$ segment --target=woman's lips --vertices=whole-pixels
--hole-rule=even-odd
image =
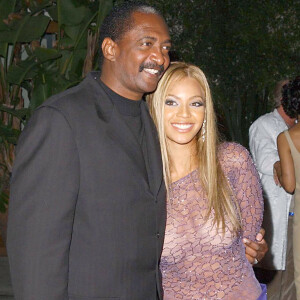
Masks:
[[[177,131],[182,132],[187,132],[191,130],[194,125],[193,123],[171,123],[172,127],[174,127]]]

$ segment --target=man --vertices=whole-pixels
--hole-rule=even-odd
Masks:
[[[265,275],[269,273],[276,274],[272,281],[268,285],[268,299],[276,299],[292,300],[296,299],[293,272],[292,235],[293,206],[291,203],[292,196],[284,191],[284,189],[276,185],[273,176],[273,166],[275,162],[279,160],[277,145],[277,138],[278,134],[292,126],[293,126],[295,119],[292,119],[286,115],[281,104],[282,94],[282,88],[289,80],[283,80],[278,83],[275,89],[274,97],[275,107],[274,111],[266,114],[257,119],[251,126],[249,131],[250,143],[250,149],[256,166],[261,178],[264,193],[265,203],[264,226],[267,231],[267,241],[270,246],[270,250],[261,264],[260,267],[267,270],[278,270],[277,272],[265,271]]]
[[[103,57],[101,74],[93,72],[78,86],[49,99],[36,111],[20,138],[12,179],[8,239],[8,249],[13,286],[17,299],[28,300],[97,299],[147,300],[162,299],[161,276],[159,270],[159,262],[163,244],[166,214],[165,207],[165,189],[163,181],[160,153],[156,132],[145,103],[141,99],[144,93],[153,91],[169,62],[168,54],[171,44],[167,26],[158,12],[151,7],[126,3],[112,11],[102,25],[100,36]],[[264,240],[259,243],[250,242],[248,249],[251,260],[263,255],[266,248]]]

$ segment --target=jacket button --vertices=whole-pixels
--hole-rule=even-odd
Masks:
[[[159,240],[160,237],[160,233],[157,233],[156,235]]]

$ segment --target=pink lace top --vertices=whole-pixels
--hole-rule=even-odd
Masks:
[[[170,198],[167,205],[168,214],[164,248],[161,260],[161,269],[163,277],[164,300],[183,299],[187,300],[196,299],[242,299],[253,300],[258,298],[261,292],[260,286],[254,275],[252,267],[245,256],[245,248],[242,242],[243,236],[255,241],[255,237],[261,226],[263,211],[263,203],[261,187],[256,169],[247,150],[240,145],[233,143],[223,143],[219,149],[219,158],[222,168],[230,183],[240,206],[242,231],[237,235],[230,231],[230,222],[226,220],[226,228],[224,237],[221,231],[212,226],[213,211],[206,224],[204,220],[208,207],[206,195],[200,184],[197,170],[173,183],[170,188]]]

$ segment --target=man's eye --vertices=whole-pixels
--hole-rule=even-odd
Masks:
[[[176,106],[177,104],[174,100],[168,99],[166,99],[165,104],[169,106]]]
[[[144,42],[143,41],[142,46],[144,46],[148,47],[152,45],[152,43],[150,42]]]
[[[171,46],[166,46],[168,45],[161,47],[165,50],[170,51],[171,50]]]

